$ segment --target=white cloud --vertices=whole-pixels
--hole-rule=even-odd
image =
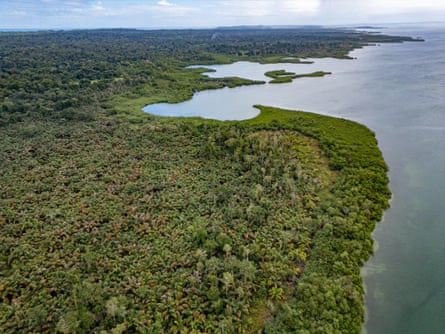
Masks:
[[[221,0],[223,1],[218,1],[212,6],[214,9],[218,8],[218,16],[233,16],[237,17],[244,16],[266,16],[271,11],[273,1],[267,0],[247,0],[243,1],[233,0]],[[213,13],[210,10],[209,13]]]
[[[228,25],[261,24],[265,25],[282,24],[332,24],[424,21],[443,20],[445,16],[445,0],[128,0],[124,1],[120,0],[0,0],[0,26],[43,26],[48,27],[52,25],[71,27],[109,26],[148,27],[206,27]]]
[[[175,6],[175,4],[171,3],[166,0],[161,0],[157,2],[158,5],[163,6]]]
[[[167,21],[171,18],[174,18],[192,16],[196,13],[196,9],[192,7],[180,6],[165,0],[161,0],[151,4],[147,4],[142,1],[135,1],[123,3],[120,2],[112,6],[111,1],[104,0],[102,1],[98,1],[88,7],[89,16],[113,16],[117,20],[121,20],[127,22],[132,22],[133,24],[137,21],[142,26],[145,24],[141,22],[158,22]]]
[[[16,16],[26,16],[29,14],[25,11],[19,10],[14,10],[10,12],[9,11],[9,15]]]
[[[321,0],[320,14],[317,18],[322,24],[369,23],[412,22],[442,20],[445,16],[445,0],[368,0],[354,1],[354,6],[350,5],[352,0]]]
[[[270,1],[263,1],[259,0],[257,1],[249,1],[244,3],[241,6],[242,14],[243,12],[245,13],[249,16],[265,16],[269,14],[272,6]]]
[[[180,6],[174,3],[169,2],[165,0],[159,0],[156,7],[148,5],[144,7],[135,5],[134,8],[140,7],[143,11],[145,7],[145,12],[151,12],[161,13],[168,16],[188,16],[199,11],[195,8],[186,6]]]
[[[401,14],[410,12],[421,11],[434,11],[438,10],[442,10],[445,18],[445,0],[372,0],[374,1],[364,2],[364,6],[373,13],[388,14]]]
[[[194,9],[190,7],[179,6],[165,0],[161,0],[156,3],[151,4],[147,4],[140,1],[135,1],[123,3],[123,2],[114,3],[106,0],[92,1],[81,1],[71,0],[69,1],[65,1],[65,6],[59,6],[54,13],[55,15],[67,17],[68,16],[97,17],[112,17],[117,20],[121,20],[127,22],[131,22],[131,20],[136,18],[140,21],[144,16],[147,20],[151,20],[151,18],[156,17],[156,20],[163,19],[167,20],[170,17],[179,17],[189,15],[193,13]],[[42,0],[45,1],[54,1],[52,0]]]
[[[287,18],[290,16],[312,14],[317,13],[320,7],[320,0],[248,0],[242,1],[225,0],[217,2],[220,4],[215,4],[215,7],[226,7],[226,15],[230,13],[230,12],[239,17],[245,16]]]
[[[106,11],[106,8],[103,6],[102,1],[98,1],[98,2],[92,5],[91,8],[94,11],[98,12],[102,12]]]
[[[315,14],[319,11],[320,7],[320,0],[299,0],[295,1],[276,1],[278,6],[281,2],[282,4],[283,10],[288,12],[300,14]]]

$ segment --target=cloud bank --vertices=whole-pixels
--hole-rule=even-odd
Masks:
[[[126,1],[108,0],[0,0],[0,28],[81,28],[104,27],[210,27],[226,25],[261,24],[265,25],[280,24],[341,24],[445,20],[445,0],[274,0],[130,0]]]

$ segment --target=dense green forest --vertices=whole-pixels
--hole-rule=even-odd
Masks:
[[[203,69],[187,69],[183,66],[247,60],[267,62],[295,61],[308,56],[346,57],[349,50],[374,42],[398,42],[409,39],[331,29],[224,29],[216,30],[141,31],[133,30],[55,31],[28,33],[0,33],[0,331],[6,333],[259,333],[359,333],[363,319],[363,289],[359,268],[372,252],[372,230],[388,204],[387,168],[371,131],[358,123],[313,114],[259,106],[260,116],[242,122],[223,122],[191,118],[161,118],[141,112],[142,105],[159,101],[178,102],[191,97],[196,90],[260,83],[238,78],[211,79],[202,75]]]

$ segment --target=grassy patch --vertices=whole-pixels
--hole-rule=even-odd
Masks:
[[[301,74],[296,74],[293,72],[288,72],[284,70],[272,70],[274,71],[269,71],[265,73],[265,75],[274,79],[268,82],[271,83],[288,83],[294,81],[292,80],[296,78],[309,77],[321,77],[326,75],[331,74],[331,72],[317,71],[311,73]]]

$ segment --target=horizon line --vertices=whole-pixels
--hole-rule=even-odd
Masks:
[[[310,27],[334,27],[338,28],[343,27],[357,27],[365,26],[368,28],[383,29],[385,25],[396,25],[431,24],[445,24],[445,21],[406,21],[402,22],[380,22],[372,23],[368,22],[362,23],[325,24],[304,24],[300,25],[284,24],[246,24],[222,26],[170,26],[148,27],[127,27],[123,26],[119,27],[112,27],[108,26],[98,27],[40,27],[30,28],[32,27],[24,28],[4,28],[0,27],[0,32],[23,32],[58,31],[94,30],[148,30],[210,30],[234,28],[252,29],[257,28],[269,29],[274,28],[288,29]]]

